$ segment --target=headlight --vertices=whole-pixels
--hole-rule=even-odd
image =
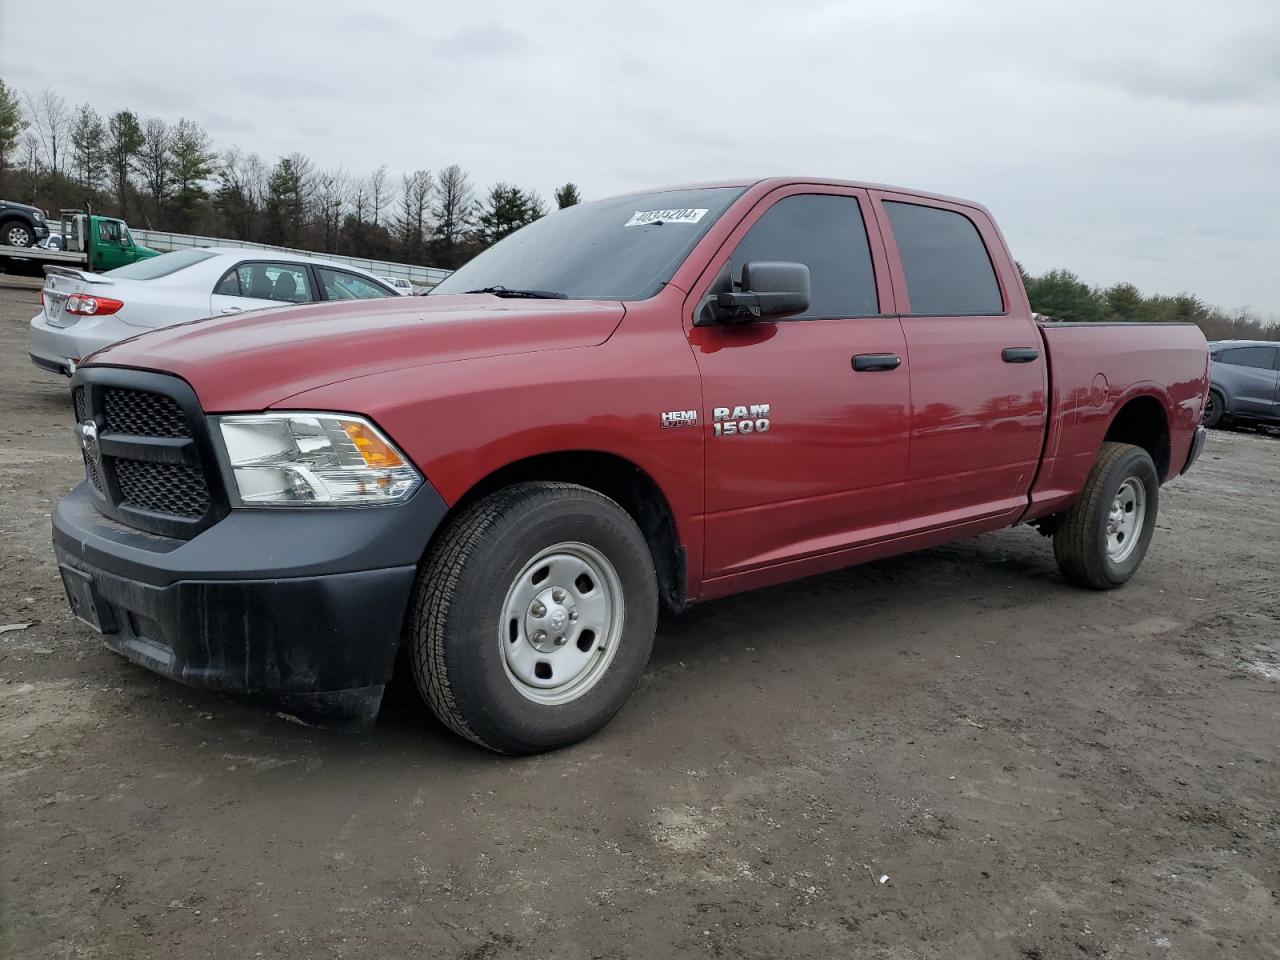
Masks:
[[[216,418],[229,457],[241,501],[247,506],[315,505],[330,506],[389,503],[407,499],[423,481],[419,473],[394,446],[366,419],[348,415],[317,413],[284,413],[274,414],[225,416]]]
[[[33,219],[37,222],[45,222],[46,218],[45,214],[41,211],[37,210],[33,212]]]

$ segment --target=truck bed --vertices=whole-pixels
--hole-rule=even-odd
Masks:
[[[1198,327],[1190,323],[1125,323],[1041,321],[1039,326],[1050,362],[1049,426],[1042,465],[1031,492],[1031,508],[1026,519],[1054,513],[1077,496],[1116,414],[1136,400],[1135,414],[1162,419],[1170,450],[1165,462],[1156,462],[1163,482],[1173,478],[1183,469],[1203,413],[1207,384],[1208,354],[1206,340]]]

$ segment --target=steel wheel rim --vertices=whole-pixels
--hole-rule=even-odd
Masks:
[[[545,548],[526,563],[507,591],[498,632],[504,670],[513,687],[525,698],[542,705],[562,705],[581,698],[603,678],[618,650],[624,616],[624,603],[620,579],[612,564],[598,549],[579,542],[564,542]]]
[[[1136,477],[1128,477],[1119,487],[1108,512],[1106,528],[1108,558],[1115,563],[1122,563],[1130,557],[1136,548],[1144,525],[1146,506],[1146,494],[1144,485]]]

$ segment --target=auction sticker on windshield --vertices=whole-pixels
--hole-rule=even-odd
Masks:
[[[636,211],[630,220],[624,226],[633,226],[660,223],[664,224],[677,223],[696,224],[709,212],[707,208],[678,208],[671,209],[644,211]]]

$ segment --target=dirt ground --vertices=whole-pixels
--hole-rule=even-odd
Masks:
[[[552,755],[513,760],[482,753],[445,732],[403,685],[392,691],[377,729],[360,736],[321,732],[169,682],[123,661],[69,615],[49,543],[50,508],[81,476],[65,382],[29,365],[25,335],[37,293],[0,289],[0,623],[32,626],[0,634],[0,947],[4,958],[617,957],[822,957],[931,958],[1280,957],[1280,578],[1280,437],[1216,431],[1197,470],[1163,490],[1157,538],[1138,578],[1117,593],[1085,593],[1060,581],[1047,540],[1024,528],[714,603],[662,622],[653,661],[635,698],[600,736]]]

